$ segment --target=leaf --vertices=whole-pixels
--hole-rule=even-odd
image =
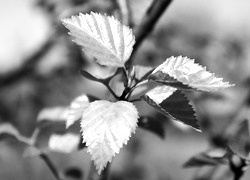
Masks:
[[[164,124],[163,124],[164,122],[160,120],[148,117],[140,117],[139,119],[138,126],[141,128],[148,130],[161,137],[162,138],[164,138],[165,134]]]
[[[186,125],[188,125],[194,128],[195,130],[200,131],[200,127],[195,116],[195,113],[192,107],[189,103],[188,99],[178,90],[176,91],[166,99],[162,101],[162,102],[158,104],[153,100],[146,94],[143,98],[148,104],[152,106],[158,110],[163,114],[169,118],[173,119],[185,124]]]
[[[157,82],[165,85],[174,87],[180,89],[190,89],[192,88],[187,85],[186,85],[174,78],[169,76],[169,75],[160,71],[157,72],[149,76],[149,80]]]
[[[83,142],[86,142],[87,150],[90,153],[91,157],[95,164],[99,175],[109,161],[110,163],[115,153],[119,153],[120,148],[125,144],[126,144],[130,137],[132,132],[134,133],[137,126],[138,112],[134,105],[130,102],[122,101],[115,102],[115,103],[103,100],[99,100],[91,103],[83,113],[81,123]]]
[[[78,97],[73,100],[69,108],[68,113],[66,120],[66,128],[70,127],[70,126],[75,123],[73,122],[80,120],[82,116],[83,112],[87,107],[89,104],[89,99],[87,95],[82,95]]]
[[[90,56],[96,58],[97,62],[102,65],[112,66],[119,67],[123,67],[125,62],[127,61],[131,54],[135,42],[135,38],[132,33],[132,31],[129,27],[122,25],[119,21],[112,17],[91,12],[90,14],[81,14],[81,13],[77,16],[73,16],[70,18],[62,20],[63,24],[70,30],[70,34],[74,37],[75,42],[79,45],[82,46],[84,51]]]
[[[205,166],[210,165],[224,164],[227,163],[227,159],[226,154],[228,153],[224,150],[220,149],[215,149],[204,152],[203,152],[194,156],[187,161],[183,166],[184,168],[197,167]]]
[[[68,109],[69,108],[65,107],[57,106],[59,107],[55,107],[45,108],[40,111],[37,118],[38,126],[43,126],[44,124],[56,122],[56,123],[59,122],[64,123],[68,115]]]
[[[56,134],[51,135],[50,139],[49,140],[49,149],[56,152],[66,153],[70,153],[74,151],[78,150],[79,142],[80,142],[80,138],[79,134],[67,133],[62,135]]]
[[[205,91],[216,91],[220,89],[227,88],[233,86],[227,82],[223,82],[221,78],[216,78],[215,75],[209,72],[205,68],[194,62],[194,60],[186,57],[179,56],[177,57],[171,57],[167,59],[166,60],[166,61],[155,69],[150,76],[149,79],[168,85],[173,85],[174,87],[178,87],[174,85],[177,84],[182,85],[186,85],[192,88]],[[181,86],[182,88],[186,86]]]
[[[9,123],[3,123],[1,124],[0,125],[0,140],[5,139],[6,136],[10,136],[16,138],[17,140],[20,135],[19,131],[11,124]]]
[[[158,86],[146,93],[146,97],[147,96],[151,99],[156,103],[159,104],[164,100],[166,99],[174,93],[174,92],[178,89],[167,86]]]

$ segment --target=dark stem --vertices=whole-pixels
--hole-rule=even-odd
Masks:
[[[241,175],[234,173],[234,180],[240,180],[241,176]]]
[[[106,167],[103,171],[101,175],[99,176],[101,176],[99,180],[108,180],[110,168],[110,163],[108,163]]]
[[[149,8],[146,13],[146,14],[141,23],[139,26],[135,27],[134,32],[136,40],[136,42],[133,48],[133,51],[130,58],[126,63],[126,68],[130,67],[132,63],[134,54],[138,51],[137,50],[143,41],[147,36],[154,28],[157,22],[163,13],[170,4],[173,1],[171,0],[154,0]]]
[[[92,160],[91,163],[89,174],[87,180],[108,180],[110,167],[110,163],[108,163],[105,169],[104,169],[100,175],[98,175],[94,164]]]
[[[40,156],[41,159],[44,160],[44,161],[51,171],[57,180],[63,180],[63,179],[60,174],[58,170],[56,168],[54,164],[51,160],[47,154],[43,153],[41,153]]]
[[[115,99],[119,99],[119,98],[108,84],[104,84],[109,91],[113,96]]]

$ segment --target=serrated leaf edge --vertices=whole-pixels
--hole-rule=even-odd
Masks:
[[[171,119],[176,121],[186,126],[189,126],[195,130],[199,132],[203,132],[201,130],[193,127],[184,123],[180,120],[171,115],[170,113],[166,111],[162,108],[152,99],[150,97],[146,95],[145,95],[141,98],[150,105],[154,107],[157,110],[163,114]],[[196,115],[196,111],[195,113],[193,106],[188,102],[189,106],[190,105],[194,112],[194,116],[197,117]],[[180,93],[182,94],[187,98],[184,93]],[[149,100],[150,102],[147,101]]]
[[[98,173],[100,176],[100,174],[105,167],[106,167],[108,163],[110,163],[117,153],[118,155],[121,149],[124,145],[127,145],[128,140],[131,138],[132,134],[135,134],[135,132],[138,126],[138,119],[139,117],[137,112],[136,126],[132,129],[131,128],[131,132],[130,134],[121,145],[118,150],[118,151],[113,153],[112,156],[105,165],[101,168],[100,169],[97,163],[96,163],[94,159],[93,154],[89,148],[88,149],[88,145],[84,137],[84,135],[82,129],[83,129],[81,124],[81,128],[82,137],[82,143],[86,143],[87,149],[87,151],[90,155],[91,160],[94,162],[94,166],[95,164],[97,171],[98,169]],[[132,103],[130,104],[133,105],[135,109],[137,109]],[[104,100],[97,100],[100,101],[106,101]],[[128,101],[123,101],[126,102]],[[118,100],[117,102],[119,102]]]
[[[220,89],[224,89],[226,88],[236,86],[233,84],[228,83],[230,82],[222,82],[223,78],[217,78],[215,75],[215,73],[211,73],[211,72],[206,70],[206,67],[204,67],[197,63],[195,63],[195,60],[187,57],[178,56],[176,57],[172,56],[168,58],[152,72],[152,75],[158,71],[162,71],[162,72],[167,74],[171,77],[182,83],[187,86],[193,88],[197,90],[207,91],[209,92],[216,91]],[[197,85],[194,86],[188,82],[183,82],[183,81],[178,79],[175,74],[171,74],[168,72],[163,72],[162,70],[167,63],[172,60],[176,60],[181,59],[187,60],[200,68],[205,72],[209,73],[210,74],[210,78],[212,78],[216,79],[216,80],[221,82],[223,85],[222,87],[220,86],[215,87],[213,90],[207,90],[202,87],[202,84],[200,87]]]

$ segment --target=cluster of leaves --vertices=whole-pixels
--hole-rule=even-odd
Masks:
[[[108,16],[95,13],[89,14],[82,14],[63,20],[63,24],[68,28],[76,43],[82,47],[84,52],[95,59],[100,65],[118,68],[115,74],[105,79],[95,77],[86,71],[82,71],[82,75],[90,79],[104,84],[110,91],[116,100],[113,102],[105,100],[98,100],[90,103],[86,106],[82,107],[77,107],[77,115],[71,113],[69,125],[76,120],[81,119],[81,127],[83,142],[86,143],[87,149],[95,163],[99,174],[106,165],[127,141],[136,128],[139,114],[135,106],[132,102],[139,100],[143,100],[161,112],[166,116],[190,126],[197,130],[201,130],[196,119],[194,110],[185,96],[184,92],[191,89],[196,90],[209,91],[209,92],[232,86],[227,82],[223,82],[221,78],[217,78],[205,68],[194,62],[194,60],[182,56],[169,58],[161,65],[148,71],[148,68],[131,66],[127,66],[135,41],[132,31],[129,27],[123,25],[113,17]],[[115,93],[109,85],[111,79],[120,74],[123,78],[124,90],[120,96]],[[136,88],[139,93],[139,98],[133,93]],[[147,86],[150,82],[153,86]]]
[[[11,134],[18,139],[37,149],[37,138],[44,127],[51,127],[55,121],[58,128],[58,121],[63,125],[49,136],[48,145],[50,150],[58,151],[68,153],[83,147],[86,147],[100,174],[105,167],[127,142],[138,126],[157,133],[161,136],[164,134],[162,125],[153,120],[149,117],[139,117],[139,112],[133,102],[142,100],[172,120],[182,123],[200,131],[200,127],[196,118],[194,110],[185,94],[186,91],[194,90],[198,90],[210,92],[233,86],[227,82],[223,82],[221,78],[217,78],[205,68],[194,62],[195,60],[180,56],[167,58],[164,63],[155,68],[130,65],[130,58],[135,42],[135,38],[130,28],[123,25],[113,17],[108,16],[95,13],[80,15],[63,20],[63,24],[68,28],[76,43],[82,47],[84,51],[100,65],[114,68],[117,70],[111,76],[104,78],[99,78],[82,69],[81,74],[88,79],[101,83],[106,86],[115,99],[111,100],[100,100],[83,94],[72,101],[70,107],[59,107],[52,109],[46,109],[39,114],[38,118],[39,124],[33,135],[30,139],[25,138],[12,128],[8,128],[7,134]],[[121,77],[123,92],[119,95],[111,88],[110,83],[116,76]],[[44,154],[39,149],[36,154]],[[1,134],[7,133],[0,129]],[[79,135],[81,130],[82,136]]]

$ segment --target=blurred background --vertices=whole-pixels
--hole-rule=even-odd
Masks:
[[[158,113],[144,103],[137,104],[141,115],[150,115],[163,122],[165,133],[165,138],[161,138],[154,134],[139,128],[129,142],[114,159],[111,168],[111,179],[134,180],[160,180],[201,179],[206,176],[207,168],[182,168],[183,164],[192,156],[208,149],[213,144],[223,143],[230,134],[231,147],[238,153],[246,156],[242,138],[238,136],[239,132],[234,129],[244,120],[250,119],[245,115],[249,112],[250,96],[250,2],[246,0],[212,0],[208,1],[192,0],[174,0],[170,6],[160,19],[154,30],[143,43],[136,53],[134,64],[149,66],[155,66],[164,61],[167,57],[180,55],[192,58],[226,81],[236,84],[235,87],[211,94],[198,92],[191,95],[192,102],[195,106],[203,132],[201,133],[175,124]],[[119,12],[116,0],[10,0],[6,1],[0,0],[0,7],[0,122],[10,122],[25,136],[30,137],[36,126],[38,113],[44,108],[59,106],[68,106],[74,98],[84,93],[107,99],[107,89],[100,84],[91,82],[83,78],[78,71],[83,68],[98,73],[103,69],[96,69],[96,65],[73,43],[65,28],[61,23],[61,19],[80,13],[98,12],[119,17]],[[28,158],[23,158],[24,147],[13,140],[0,142],[0,180],[16,179],[21,180],[35,180],[54,179],[49,169],[38,157]],[[84,150],[71,154],[49,153],[58,168],[63,170],[72,167],[76,167],[82,170],[84,177],[88,173],[90,162],[90,156]],[[130,6],[131,18],[135,26],[140,23],[152,0],[127,0]],[[230,172],[220,167],[211,179],[223,179],[221,174]],[[249,145],[249,136],[244,136],[244,146]],[[250,176],[250,170],[247,170],[243,179],[248,180]],[[229,175],[226,179],[233,179]]]

